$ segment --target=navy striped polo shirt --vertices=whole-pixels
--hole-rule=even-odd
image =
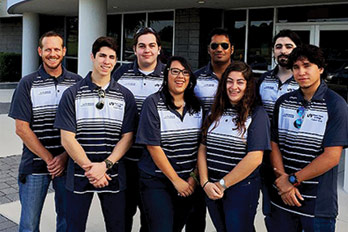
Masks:
[[[136,106],[134,98],[130,91],[112,79],[105,91],[104,106],[101,110],[95,107],[99,100],[98,93],[98,86],[93,83],[91,79],[91,72],[83,80],[76,85],[68,89],[64,94],[60,103],[54,127],[75,133],[77,140],[84,150],[88,158],[93,162],[101,162],[109,156],[124,133],[132,132],[135,130]],[[107,173],[112,179],[107,187],[101,188],[95,188],[84,175],[84,170],[70,158],[69,160],[67,174],[67,189],[75,193],[98,192],[108,192],[115,193],[125,189],[125,169],[121,158]]]
[[[140,113],[144,100],[150,95],[158,91],[162,85],[163,79],[163,73],[165,65],[158,61],[154,71],[147,75],[139,71],[137,60],[132,63],[123,65],[118,69],[117,69],[113,75],[113,77],[116,81],[130,90],[134,95],[137,106],[138,112]],[[133,144],[132,148],[127,152],[125,158],[134,161],[138,161],[142,153],[142,147],[138,145]]]
[[[310,102],[305,100],[300,89],[284,95],[276,102],[272,127],[272,141],[277,143],[281,152],[285,171],[289,174],[294,173],[304,168],[316,158],[323,153],[325,147],[336,146],[341,146],[346,147],[348,144],[348,113],[347,104],[343,98],[328,88],[322,80],[320,85]],[[301,207],[293,207],[285,205],[278,194],[274,185],[271,191],[271,203],[276,206],[286,211],[309,217],[337,217],[337,166],[322,175],[307,181],[303,181],[298,188],[304,200]],[[303,120],[302,125],[299,129],[293,123],[300,118]],[[303,116],[298,113],[301,106],[305,108]]]
[[[204,112],[209,112],[210,109],[213,104],[217,88],[218,88],[219,80],[215,74],[214,73],[211,67],[211,63],[209,62],[207,66],[205,66],[198,70],[194,73],[197,78],[197,83],[194,90],[195,94],[201,101],[203,105],[203,108]]]
[[[64,152],[64,149],[61,144],[60,134],[59,130],[53,127],[59,102],[65,90],[77,82],[82,79],[79,75],[69,72],[62,66],[63,71],[61,76],[56,78],[51,76],[44,70],[43,66],[40,67],[37,71],[22,78],[19,83],[15,91],[13,96],[9,113],[9,117],[25,121],[29,123],[30,127],[44,147],[54,156],[56,156]],[[19,174],[49,174],[46,162],[32,152],[23,143],[23,149],[21,161],[19,168]]]
[[[203,143],[207,148],[207,154],[206,152],[209,181],[215,182],[218,181],[230,172],[249,152],[271,150],[270,143],[270,126],[267,114],[262,106],[257,106],[252,113],[247,119],[245,123],[246,132],[242,135],[238,129],[236,123],[237,111],[233,108],[226,109],[220,119],[210,125],[206,138]],[[255,171],[246,178],[254,178],[259,176],[259,170],[258,167]]]
[[[140,118],[136,142],[143,145],[160,146],[163,150],[173,168],[181,178],[186,179],[190,176],[190,172],[193,171],[196,166],[198,148],[200,137],[202,121],[202,109],[197,113],[190,113],[185,106],[182,117],[176,110],[170,109],[165,105],[165,98],[163,92],[158,92],[151,95],[145,100]],[[150,175],[162,178],[165,177],[161,170],[156,166],[147,149],[144,149],[144,152],[138,164],[140,169]]]
[[[295,81],[293,76],[287,80],[283,83],[280,81],[276,74],[277,74],[278,70],[278,66],[273,70],[269,71],[265,73],[260,77],[259,84],[259,93],[261,97],[262,102],[265,109],[268,114],[269,118],[272,119],[273,111],[275,103],[279,97],[286,93],[291,92],[298,89],[299,87],[297,82]]]

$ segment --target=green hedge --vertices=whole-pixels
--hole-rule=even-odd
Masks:
[[[21,54],[12,53],[0,52],[0,82],[16,82],[20,80],[21,76]]]

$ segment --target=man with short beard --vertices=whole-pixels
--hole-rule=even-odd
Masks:
[[[260,78],[258,83],[259,87],[259,93],[263,105],[271,120],[274,105],[276,101],[280,96],[284,94],[292,91],[298,89],[298,85],[294,79],[292,73],[291,69],[287,69],[288,57],[294,48],[300,46],[302,43],[300,37],[294,32],[290,30],[281,30],[278,34],[274,36],[272,44],[274,56],[277,65],[274,69],[263,74]]]
[[[37,71],[23,77],[19,83],[13,96],[9,116],[15,119],[16,129],[16,133],[22,140],[24,145],[19,170],[19,192],[21,207],[21,216],[19,226],[19,231],[39,231],[40,216],[51,180],[55,191],[55,204],[57,216],[57,220],[56,231],[65,232],[67,227],[66,218],[66,207],[65,172],[68,156],[61,144],[59,130],[54,128],[53,124],[56,116],[57,108],[64,91],[83,78],[75,74],[68,71],[62,66],[62,61],[66,53],[66,49],[63,43],[63,37],[55,32],[51,31],[42,35],[39,41],[38,53],[42,60],[42,64]]]
[[[274,69],[263,74],[258,81],[258,93],[264,107],[270,119],[272,119],[273,114],[273,110],[275,103],[279,97],[286,93],[291,92],[299,88],[298,84],[294,79],[291,69],[287,68],[288,58],[294,48],[302,44],[300,37],[294,32],[290,30],[283,30],[274,36],[272,44],[273,48],[273,55],[277,65]],[[270,203],[268,190],[272,186],[271,177],[273,173],[269,158],[269,154],[265,153],[262,165],[260,170],[262,183],[263,207],[263,213],[266,217],[265,220],[267,223],[270,212]]]

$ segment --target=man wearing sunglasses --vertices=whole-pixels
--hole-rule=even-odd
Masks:
[[[136,100],[138,112],[141,110],[143,102],[149,95],[158,91],[162,84],[163,80],[163,72],[165,65],[160,62],[159,57],[161,50],[161,41],[157,32],[152,27],[142,27],[135,33],[133,41],[133,49],[136,59],[133,63],[123,65],[113,74],[113,78],[119,83],[126,87],[133,93]],[[140,193],[138,184],[139,180],[138,168],[137,164],[143,151],[141,146],[133,145],[125,157],[125,162],[127,178],[126,203],[126,232],[132,232],[133,217],[136,212],[138,206],[140,210],[141,224],[140,232],[144,232],[148,231],[145,215],[141,204]]]
[[[219,81],[223,73],[228,66],[231,62],[231,57],[234,51],[234,47],[231,43],[231,39],[229,33],[224,29],[220,28],[216,28],[210,33],[209,38],[208,53],[210,56],[210,62],[205,66],[196,71],[195,74],[197,78],[197,84],[195,88],[195,93],[203,103],[205,113],[209,110],[212,104]]]
[[[271,213],[267,225],[268,231],[275,231],[292,232],[301,231],[312,232],[316,231],[335,232],[335,220],[338,212],[337,197],[337,171],[342,149],[348,146],[348,111],[347,104],[344,99],[330,89],[320,77],[324,70],[325,62],[322,50],[312,45],[304,45],[294,49],[289,58],[288,65],[292,69],[294,77],[301,88],[279,98],[275,105],[272,126],[272,144],[271,161],[276,175],[275,184],[270,190],[271,202]]]
[[[22,78],[17,87],[12,100],[9,116],[16,120],[16,133],[22,140],[24,144],[18,179],[20,200],[21,204],[21,214],[19,226],[19,231],[39,231],[40,216],[51,180],[55,191],[55,204],[57,215],[57,220],[56,231],[66,231],[66,197],[65,182],[66,178],[65,171],[68,156],[61,144],[59,130],[55,129],[53,126],[58,105],[64,91],[71,86],[83,78],[68,71],[62,66],[62,62],[65,55],[66,49],[63,42],[63,37],[54,31],[49,31],[42,35],[39,41],[38,53],[42,60],[42,64],[37,71]]]
[[[234,47],[231,43],[231,39],[227,30],[221,28],[217,28],[212,30],[209,36],[208,54],[210,55],[210,62],[205,66],[196,71],[195,75],[197,78],[197,83],[194,91],[195,91],[196,96],[202,101],[204,113],[208,113],[213,102],[217,87],[223,73],[231,62],[231,57],[234,51]],[[205,222],[206,214],[205,195],[204,191],[199,187],[197,187],[193,210],[190,215],[186,225],[186,232],[198,232],[205,231]]]
[[[91,58],[93,65],[93,70],[81,81],[66,91],[59,105],[55,126],[61,130],[62,143],[71,158],[68,165],[67,182],[67,231],[73,232],[85,231],[89,208],[94,194],[97,193],[100,200],[106,226],[106,231],[125,231],[124,217],[125,213],[125,168],[121,158],[131,146],[136,123],[136,107],[135,100],[131,92],[111,78],[111,73],[116,63],[116,43],[114,39],[109,37],[100,37],[93,43]]]

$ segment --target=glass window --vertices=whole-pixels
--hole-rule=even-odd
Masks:
[[[137,30],[140,28],[145,26],[146,18],[146,13],[139,13],[135,14],[125,14],[124,17],[124,33],[123,40],[124,38],[123,45],[123,55],[122,60],[125,61],[132,61],[136,58],[135,57],[133,50],[133,37]]]
[[[173,26],[174,22],[173,20],[174,16],[174,12],[158,12],[154,13],[149,13],[148,16],[148,26],[153,28],[159,34],[161,39],[162,51],[161,56],[160,58],[163,63],[166,63],[167,59],[172,55],[173,45]]]
[[[249,11],[249,22],[250,22],[248,38],[248,54],[247,61],[250,66],[255,70],[265,70],[269,69],[271,65],[272,51],[273,22],[273,9],[253,9]]]
[[[327,75],[325,79],[331,89],[332,89],[342,96],[347,102],[348,98],[348,46],[347,41],[348,35],[348,31],[333,31],[320,31],[320,46],[325,53],[327,61],[327,67],[326,69]],[[333,43],[332,38],[335,38]]]
[[[121,37],[121,33],[122,19],[122,15],[108,15],[107,18],[107,36],[112,37],[116,40],[118,47],[116,53],[117,51],[118,60],[120,60],[120,55]]]
[[[234,45],[234,51],[233,60],[235,60],[244,61],[245,43],[246,18],[246,10],[232,10],[234,11],[229,11],[225,12],[224,23],[225,27],[229,32],[232,38],[232,41],[231,41]]]
[[[66,45],[67,51],[66,56],[70,56],[77,57],[78,55],[78,18],[76,17],[66,17]]]
[[[348,11],[348,5],[347,4],[343,5],[332,5],[316,6],[298,7],[294,7],[278,8],[278,20],[280,23],[291,22],[314,22],[337,21],[347,21],[348,17],[347,13]]]

